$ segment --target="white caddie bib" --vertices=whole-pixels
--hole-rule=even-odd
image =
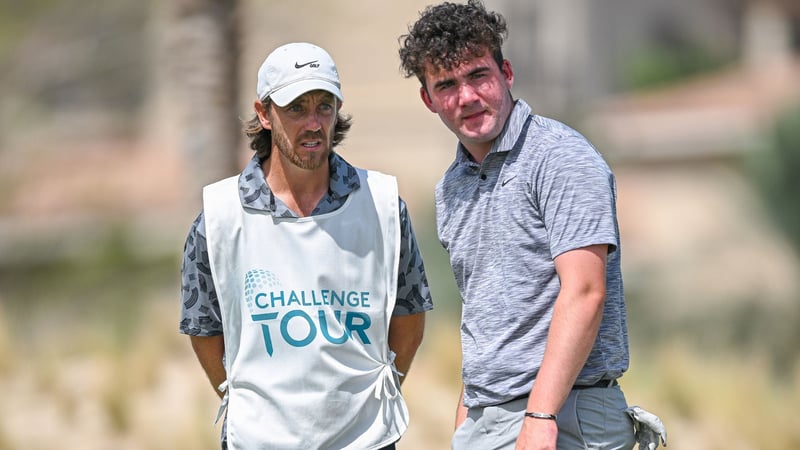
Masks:
[[[204,210],[209,259],[222,314],[227,376],[227,437],[229,449],[290,449],[294,450],[335,449],[380,449],[399,439],[408,426],[408,411],[400,392],[388,343],[388,329],[395,302],[400,242],[398,192],[395,177],[358,169],[361,187],[350,194],[344,205],[332,213],[302,218],[277,218],[265,211],[244,209],[238,195],[238,175],[208,186],[204,190]]]

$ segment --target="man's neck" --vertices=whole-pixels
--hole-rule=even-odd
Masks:
[[[328,190],[330,181],[330,168],[328,159],[323,165],[316,169],[302,169],[277,156],[272,156],[262,163],[262,168],[267,184],[274,195],[284,202],[288,208],[295,212],[300,217],[309,217]]]
[[[487,143],[482,143],[478,144],[474,143],[467,145],[465,145],[462,141],[461,145],[475,162],[479,164],[482,162],[491,150],[494,141]]]

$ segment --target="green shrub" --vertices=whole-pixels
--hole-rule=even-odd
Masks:
[[[780,230],[784,232],[794,249],[800,254],[800,183],[800,103],[790,107],[778,118],[768,134],[765,148],[751,155],[747,160],[752,179],[763,198],[769,214]]]

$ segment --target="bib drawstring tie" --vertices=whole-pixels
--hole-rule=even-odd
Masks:
[[[221,402],[216,418],[214,422],[216,424],[223,415],[227,407],[228,403],[229,396],[229,392],[227,388],[228,386],[228,379],[219,385],[217,389],[221,392],[225,392]]]
[[[390,399],[394,399],[400,395],[399,384],[399,377],[404,376],[404,374],[398,371],[394,363],[396,355],[393,351],[389,350],[389,359],[380,370],[381,372],[381,378],[377,384],[376,382],[375,395],[375,399],[380,399],[385,396]]]

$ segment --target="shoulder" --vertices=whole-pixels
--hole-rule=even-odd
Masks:
[[[553,165],[569,167],[585,163],[595,164],[607,168],[607,165],[602,155],[585,136],[570,126],[560,121],[542,116],[534,115],[526,137],[526,144],[522,151],[538,165],[548,166]]]
[[[527,131],[528,142],[537,144],[538,146],[551,147],[567,146],[577,148],[585,147],[589,148],[593,148],[590,142],[580,133],[568,125],[558,120],[538,115],[532,115],[531,124]]]

